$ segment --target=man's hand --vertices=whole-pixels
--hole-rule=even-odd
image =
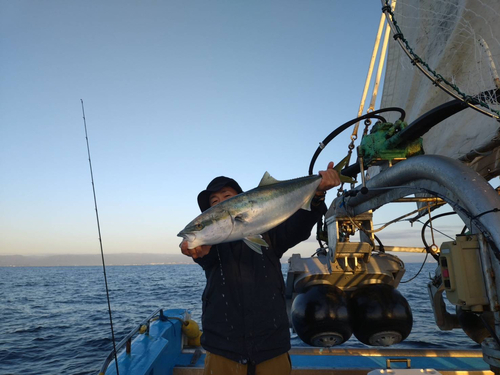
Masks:
[[[327,167],[327,171],[319,171],[319,173],[322,177],[321,181],[316,191],[316,195],[320,196],[325,194],[326,191],[336,186],[340,185],[341,182],[338,173],[334,169],[334,163],[330,162]]]
[[[208,254],[211,248],[211,245],[204,245],[196,247],[192,249],[188,249],[188,245],[187,241],[183,241],[180,245],[181,251],[184,255],[192,257],[194,259],[201,258]]]

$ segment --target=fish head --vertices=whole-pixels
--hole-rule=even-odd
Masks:
[[[186,226],[183,230],[179,232],[177,236],[182,238],[188,242],[188,248],[191,249],[203,245],[212,245],[224,242],[228,238],[232,231],[233,227],[233,222],[230,215],[226,210],[220,209],[214,206],[197,217]]]

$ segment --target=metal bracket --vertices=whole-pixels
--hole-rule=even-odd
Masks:
[[[189,367],[190,366],[195,366],[202,354],[202,351],[200,349],[196,349],[190,361]]]
[[[391,369],[391,362],[394,363],[398,362],[405,363],[406,363],[407,369],[410,369],[411,367],[411,359],[407,358],[389,358],[387,359],[386,360],[386,365],[387,369]]]

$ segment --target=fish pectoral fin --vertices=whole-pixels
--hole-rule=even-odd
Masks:
[[[300,208],[305,210],[307,211],[311,211],[311,203],[314,197],[314,193]]]
[[[261,246],[269,247],[269,246],[265,240],[259,235],[255,236],[249,236],[243,239],[244,243],[251,248],[251,249],[259,254],[262,254],[262,251]]]
[[[266,171],[259,184],[258,187],[271,185],[279,183],[280,181],[275,179]]]
[[[269,245],[264,239],[261,235],[257,235],[253,236],[247,236],[246,239],[261,246],[269,247]]]

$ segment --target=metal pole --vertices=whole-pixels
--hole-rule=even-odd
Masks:
[[[387,25],[382,48],[381,55],[379,61],[377,74],[373,90],[372,97],[368,111],[374,110],[380,82],[383,68],[385,61],[386,54],[388,42],[391,30],[389,25]],[[392,4],[393,10],[395,5],[395,0]]]
[[[360,104],[358,111],[357,117],[360,117],[363,112],[364,107],[367,94],[369,88],[377,54],[379,49],[380,41],[383,29],[386,19],[385,14],[382,13],[379,24],[379,26],[370,62],[368,71],[362,96]],[[354,128],[353,132],[353,136],[357,136],[358,126],[359,128],[359,122],[357,122]]]

